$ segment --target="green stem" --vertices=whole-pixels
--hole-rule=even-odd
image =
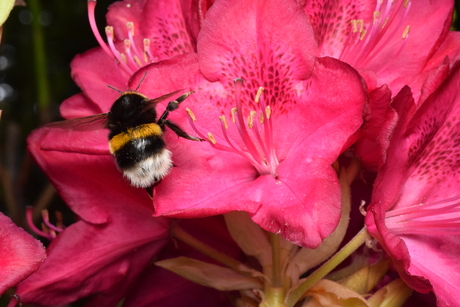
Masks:
[[[330,272],[335,268],[362,245],[365,241],[368,236],[365,226],[361,231],[340,250],[319,268],[306,278],[306,280],[293,291],[289,295],[286,300],[286,305],[291,307],[295,305],[299,299],[303,296],[305,292],[309,289]]]
[[[245,275],[245,272],[241,272],[241,268],[246,267],[244,264],[229,256],[216,250],[208,245],[197,239],[185,231],[180,227],[176,225],[171,227],[171,232],[172,236],[176,238],[197,250],[206,255],[230,268]]]
[[[270,241],[272,249],[272,255],[273,271],[272,286],[275,287],[279,287],[282,285],[281,282],[281,265],[280,244],[280,240],[279,236],[273,233],[270,233]]]
[[[37,90],[37,101],[40,112],[41,120],[46,122],[46,114],[49,108],[50,100],[49,82],[47,72],[47,62],[46,57],[44,37],[42,25],[40,24],[39,17],[41,12],[41,8],[39,0],[30,0],[27,2],[33,16],[32,23],[32,32],[34,55],[36,84]]]
[[[284,305],[285,292],[283,288],[272,287],[268,289],[264,289],[265,295],[265,296],[264,300],[260,303],[259,307],[286,307],[285,303]]]

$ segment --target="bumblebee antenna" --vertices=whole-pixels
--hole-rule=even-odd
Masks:
[[[123,94],[123,92],[119,90],[112,86],[108,85],[106,86],[120,93],[121,94]]]
[[[148,73],[148,71],[146,71],[139,83],[136,89],[135,88],[136,93],[138,89],[141,85],[143,81]]]

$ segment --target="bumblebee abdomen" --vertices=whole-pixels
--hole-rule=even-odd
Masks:
[[[168,174],[172,166],[171,156],[171,152],[165,148],[165,143],[162,137],[162,130],[157,124],[151,123],[128,129],[128,131],[116,135],[110,139],[109,143],[110,151],[115,157],[117,165],[123,172],[124,176],[130,180],[132,185],[139,187],[148,187]]]
[[[144,124],[131,128],[129,128],[126,132],[122,132],[117,134],[110,138],[109,145],[110,152],[113,154],[122,148],[128,143],[134,140],[146,138],[150,137],[154,137],[161,138],[163,132],[159,125],[155,123],[147,123],[149,124]]]

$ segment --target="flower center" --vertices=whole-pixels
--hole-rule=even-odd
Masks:
[[[244,80],[238,78],[234,80],[235,88],[235,95],[236,107],[231,109],[231,121],[235,126],[242,141],[242,145],[238,145],[234,140],[232,141],[227,132],[229,126],[224,115],[220,116],[223,137],[227,145],[219,144],[212,133],[208,132],[206,136],[198,130],[194,123],[197,119],[189,108],[186,109],[189,116],[190,124],[198,135],[209,142],[211,146],[218,150],[236,153],[249,161],[256,168],[260,175],[265,175],[270,174],[277,179],[276,172],[279,162],[275,152],[273,137],[273,127],[271,117],[271,108],[265,102],[262,96],[263,88],[259,88],[254,101],[259,109],[250,111],[246,121],[243,114],[243,110],[241,98],[241,88]]]
[[[397,58],[404,48],[408,39],[410,30],[410,26],[406,26],[403,30],[401,29],[409,11],[411,6],[410,0],[396,0],[398,1],[387,0],[386,5],[382,5],[384,0],[378,0],[373,16],[373,22],[369,25],[365,26],[363,20],[351,20],[351,30],[339,59],[355,67],[362,68],[369,64],[389,42],[397,33],[401,33],[402,41],[399,49],[385,65],[378,69],[380,71],[386,68]],[[393,30],[389,33],[390,28]]]
[[[409,207],[392,210],[386,212],[386,223],[387,227],[397,234],[460,234],[460,195],[442,200],[424,203]]]
[[[123,40],[123,47],[121,52],[116,48],[114,40],[114,32],[113,27],[107,26],[105,29],[107,40],[107,45],[98,31],[95,19],[95,12],[96,0],[88,0],[88,15],[91,28],[95,37],[102,48],[110,57],[116,61],[122,72],[126,73],[128,77],[140,68],[155,61],[155,59],[152,55],[150,48],[150,40],[146,38],[143,39],[143,49],[142,53],[137,50],[134,38],[134,22],[126,22],[127,32],[127,38]]]

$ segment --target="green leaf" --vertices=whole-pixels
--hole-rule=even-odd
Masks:
[[[179,258],[170,259],[156,262],[155,264],[173,272],[183,277],[196,283],[223,291],[262,289],[262,282],[257,278],[252,278],[244,276],[237,272],[231,269],[208,263],[185,257],[177,257]]]
[[[8,17],[15,4],[15,0],[0,0],[0,26],[2,26]]]

